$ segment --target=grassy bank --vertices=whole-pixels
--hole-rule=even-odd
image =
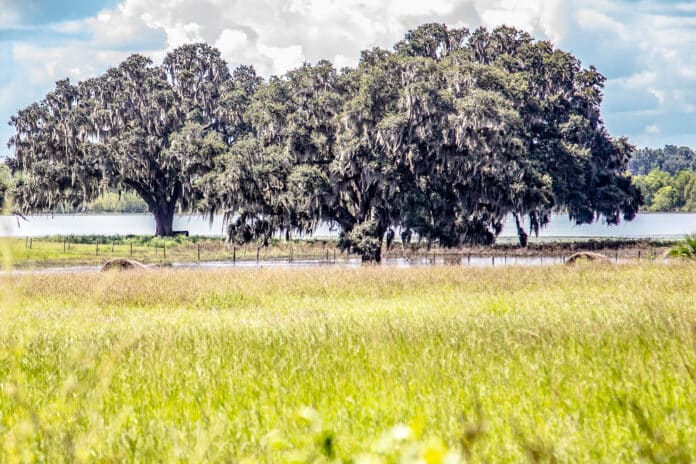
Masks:
[[[0,462],[32,461],[65,462],[233,461],[242,458],[274,462],[308,462],[359,457],[367,462],[398,462],[389,458],[407,456],[440,463],[447,452],[478,462],[548,461],[685,462],[696,459],[696,265],[643,265],[478,269],[443,267],[413,269],[301,270],[156,271],[136,273],[0,275]]]
[[[3,238],[2,245],[12,257],[12,267],[20,269],[63,266],[100,265],[112,258],[123,257],[137,260],[146,264],[164,264],[174,262],[185,262],[237,260],[243,261],[296,260],[304,259],[338,261],[349,257],[358,258],[356,254],[350,255],[337,249],[337,241],[328,239],[293,240],[288,242],[274,239],[267,248],[254,245],[233,246],[218,238],[202,237],[182,237],[160,238],[149,236],[50,236],[31,238]],[[405,258],[443,257],[490,256],[568,256],[579,250],[603,252],[613,259],[629,260],[648,259],[661,256],[675,242],[663,240],[601,239],[567,239],[534,243],[523,249],[515,243],[502,243],[493,246],[450,249],[429,248],[424,244],[414,244],[404,247],[398,242],[389,250],[383,249],[384,259]]]

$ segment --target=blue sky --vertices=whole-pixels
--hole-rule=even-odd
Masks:
[[[612,135],[625,135],[638,146],[696,145],[696,2],[643,0],[427,0],[224,0],[0,0],[0,146],[0,155],[9,153],[4,146],[12,131],[6,123],[17,110],[43,97],[58,79],[68,77],[77,81],[102,72],[136,51],[160,61],[167,50],[187,42],[204,40],[218,47],[231,65],[253,64],[262,75],[278,74],[305,61],[313,62],[326,57],[339,66],[354,64],[362,49],[376,46],[389,47],[417,24],[434,21],[456,26],[478,27],[507,24],[523,28],[539,38],[546,38],[581,58],[585,65],[593,64],[608,77],[602,113]]]

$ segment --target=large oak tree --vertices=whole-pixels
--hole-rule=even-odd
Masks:
[[[42,100],[20,111],[10,120],[16,131],[10,142],[16,153],[10,163],[18,178],[15,193],[16,206],[23,212],[50,211],[60,205],[77,208],[109,189],[134,191],[145,201],[156,222],[156,235],[171,235],[175,211],[192,209],[200,197],[196,184],[197,179],[213,167],[213,159],[224,151],[237,134],[234,103],[240,98],[238,89],[218,51],[204,43],[181,46],[169,53],[161,66],[154,66],[149,58],[133,55],[101,76],[73,85],[67,80],[58,82],[55,89]],[[228,102],[224,110],[220,108],[220,101]]]
[[[11,166],[20,174],[16,189],[17,203],[23,211],[50,209],[61,203],[77,206],[110,188],[135,190],[146,202],[157,221],[157,234],[170,234],[175,208],[226,213],[231,241],[266,243],[274,232],[311,234],[322,221],[340,228],[340,245],[361,254],[366,261],[379,261],[384,241],[390,242],[399,227],[405,240],[412,236],[447,247],[494,242],[507,215],[514,216],[521,245],[526,245],[529,231],[537,234],[555,211],[564,211],[579,224],[602,219],[611,225],[634,217],[642,198],[625,171],[633,148],[626,140],[610,137],[600,116],[604,77],[593,67],[583,68],[577,58],[514,28],[503,27],[493,30],[450,29],[440,24],[426,24],[408,33],[391,51],[376,49],[363,52],[358,66],[337,71],[328,61],[303,66],[264,83],[250,67],[239,67],[231,76],[216,50],[202,44],[184,46],[170,53],[160,67],[137,54],[100,77],[75,85],[63,81],[42,101],[19,112],[11,121],[18,133],[11,141],[17,152]]]

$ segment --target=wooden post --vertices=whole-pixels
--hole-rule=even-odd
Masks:
[[[132,258],[133,254],[133,244],[131,240],[130,242],[130,255]]]
[[[33,238],[30,238],[29,241],[29,249],[32,249],[33,245]]]
[[[236,263],[236,247],[233,247],[233,263]]]
[[[111,250],[112,254],[114,252],[115,240],[112,240],[112,245]]]
[[[163,259],[166,259],[166,241],[164,241],[163,244]]]
[[[336,260],[336,250],[334,247],[333,254],[333,261],[335,264]]]
[[[471,254],[472,253],[468,252],[467,257],[467,264],[470,264],[471,260]]]
[[[619,249],[615,250],[615,262],[619,263],[618,262],[618,250]]]
[[[256,252],[256,262],[258,265],[259,261],[260,247],[257,247]]]
[[[100,255],[99,254],[99,239],[97,239],[96,242],[96,256]]]
[[[200,243],[197,243],[197,260],[200,261]]]
[[[493,268],[495,265],[495,256],[491,256],[492,264]]]
[[[641,257],[641,250],[638,250],[638,261],[640,261]]]
[[[29,248],[29,238],[27,235],[25,238],[25,248]]]
[[[329,251],[327,248],[326,253],[326,262],[329,262]]]

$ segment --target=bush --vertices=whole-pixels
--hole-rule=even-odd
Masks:
[[[671,249],[668,253],[669,257],[684,258],[689,258],[691,259],[696,258],[696,234],[692,235],[687,235],[683,241]]]

